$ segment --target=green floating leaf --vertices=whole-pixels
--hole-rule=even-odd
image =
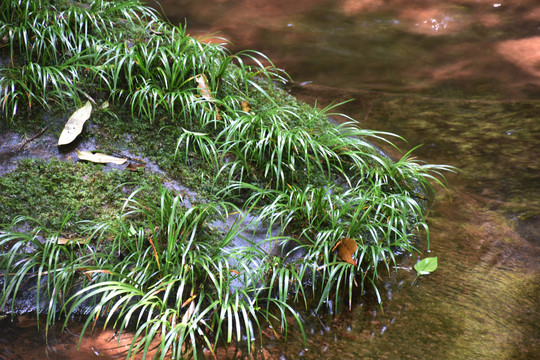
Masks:
[[[431,273],[437,269],[438,265],[438,261],[437,257],[429,257],[420,261],[414,265],[414,269],[417,271],[418,275],[427,275]]]

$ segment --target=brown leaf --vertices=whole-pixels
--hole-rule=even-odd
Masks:
[[[136,171],[140,168],[144,168],[146,165],[145,163],[141,164],[137,164],[130,162],[126,167],[126,169],[132,171]]]
[[[345,237],[341,240],[337,246],[338,256],[344,261],[348,263],[357,266],[357,261],[352,257],[356,251],[358,247],[356,241],[350,238]]]
[[[206,100],[210,102],[214,101],[213,100],[210,89],[208,85],[208,81],[205,75],[204,74],[200,74],[195,76],[195,79],[198,84],[198,88],[200,92],[202,97]]]

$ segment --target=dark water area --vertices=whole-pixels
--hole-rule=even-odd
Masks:
[[[203,37],[214,34],[228,40],[231,51],[250,49],[261,51],[294,79],[286,88],[295,96],[318,106],[354,99],[336,110],[357,120],[360,127],[395,133],[408,141],[396,141],[403,152],[422,144],[414,153],[420,161],[457,166],[462,172],[446,175],[448,190],[437,188],[435,203],[428,215],[430,230],[430,251],[425,242],[418,245],[424,256],[438,256],[439,267],[433,274],[419,279],[414,285],[414,258],[401,258],[397,270],[381,280],[384,305],[380,308],[371,296],[358,297],[353,305],[331,314],[304,314],[307,346],[293,324],[286,338],[264,330],[264,345],[253,354],[254,359],[540,359],[540,3],[535,0],[451,0],[443,2],[435,0],[160,0],[159,4],[172,23],[187,23],[189,34]],[[43,334],[21,316],[18,323],[1,321],[0,352],[7,359],[58,359],[123,358],[122,347],[114,342],[114,332],[102,332],[83,340],[80,351],[75,351],[78,334],[76,327],[46,342]],[[230,348],[218,350],[218,359],[248,358],[242,349]],[[15,340],[27,343],[23,353],[13,353],[12,344]]]

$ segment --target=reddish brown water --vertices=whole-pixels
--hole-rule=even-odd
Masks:
[[[338,109],[357,120],[362,127],[398,133],[410,142],[399,144],[405,150],[424,143],[415,153],[426,162],[452,164],[464,172],[447,176],[449,191],[438,190],[435,205],[429,214],[432,256],[439,256],[439,268],[431,275],[421,279],[413,286],[412,258],[403,259],[397,272],[384,279],[383,288],[386,292],[382,310],[369,299],[360,299],[352,308],[333,315],[305,316],[307,346],[302,342],[301,334],[292,329],[286,339],[264,335],[264,347],[256,352],[257,357],[283,359],[540,359],[540,191],[540,4],[535,0],[451,0],[443,2],[435,0],[161,0],[161,5],[171,21],[183,23],[187,17],[188,33],[200,36],[218,31],[233,44],[229,46],[233,51],[247,48],[262,51],[295,80],[290,89],[293,94],[309,102],[324,105],[349,99],[356,99]],[[116,358],[121,351],[109,345],[112,334],[106,333],[84,339],[81,352],[75,351],[76,332],[65,334],[53,345],[42,340],[30,347],[41,335],[22,324],[24,331],[15,334],[25,346],[13,346],[13,332],[3,332],[1,338],[6,360],[35,358],[66,359],[101,357]],[[244,358],[243,352],[233,349],[218,351],[219,358]]]

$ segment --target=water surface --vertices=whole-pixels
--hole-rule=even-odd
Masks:
[[[304,349],[300,334],[293,332],[286,340],[266,337],[265,346],[258,354],[273,358],[336,359],[535,359],[539,357],[540,249],[540,57],[540,4],[532,0],[510,1],[454,0],[450,1],[360,0],[272,0],[203,1],[161,0],[162,8],[173,22],[187,22],[191,35],[203,36],[216,33],[227,40],[232,51],[248,48],[262,51],[292,76],[294,82],[289,88],[293,94],[309,102],[321,105],[353,99],[338,110],[356,119],[362,127],[396,133],[408,140],[399,144],[404,151],[423,144],[415,153],[420,160],[457,166],[463,172],[447,175],[449,190],[438,189],[435,205],[429,214],[431,253],[426,253],[426,244],[421,244],[424,255],[439,256],[439,270],[412,286],[414,259],[402,259],[398,273],[391,273],[383,286],[386,291],[383,309],[379,309],[369,298],[360,298],[351,310],[345,309],[337,314],[305,317],[309,345]]]

